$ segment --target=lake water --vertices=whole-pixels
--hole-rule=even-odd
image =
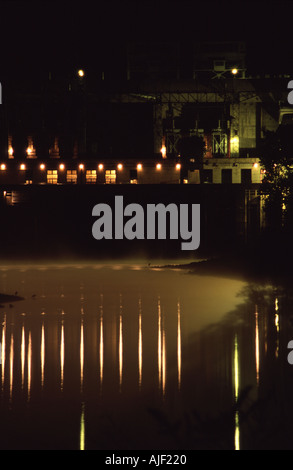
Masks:
[[[255,286],[241,280],[191,274],[183,270],[150,267],[143,263],[108,263],[102,264],[57,264],[6,266],[0,267],[0,293],[21,295],[25,300],[0,306],[1,372],[0,410],[1,414],[0,449],[99,449],[103,450],[166,449],[231,449],[265,447],[276,441],[273,415],[260,434],[261,421],[258,414],[262,411],[268,419],[267,409],[252,406],[274,389],[274,408],[278,420],[285,403],[291,402],[293,366],[287,363],[287,341],[293,338],[292,328],[289,319],[284,327],[280,316],[281,300],[269,286]],[[282,436],[291,437],[285,422]],[[242,402],[235,407],[238,398]],[[290,416],[285,408],[284,414]]]

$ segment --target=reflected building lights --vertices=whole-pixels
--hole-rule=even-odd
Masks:
[[[163,397],[165,396],[166,386],[166,345],[165,330],[163,329],[162,348],[162,389]]]
[[[259,385],[259,363],[260,359],[259,350],[260,345],[259,344],[259,329],[258,310],[256,305],[255,312],[255,352],[256,372],[256,377],[257,385]]]
[[[100,342],[99,346],[100,364],[100,385],[102,391],[103,380],[104,362],[104,342],[103,323],[103,309],[101,305],[100,318]]]
[[[233,363],[234,381],[234,395],[235,403],[237,403],[239,394],[239,363],[238,344],[238,340],[237,335],[235,335],[234,342],[234,359]],[[239,417],[239,413],[237,409],[236,408],[235,417],[235,425],[234,440],[234,444],[235,450],[240,450],[240,436]]]
[[[41,385],[43,389],[44,383],[44,377],[45,359],[45,333],[44,322],[42,323],[41,342]]]
[[[11,334],[10,349],[10,395],[9,393],[10,400],[10,402],[12,398],[13,382],[13,375],[14,357],[14,341],[13,334]]]
[[[177,358],[178,378],[178,387],[179,391],[181,387],[181,368],[182,364],[181,347],[181,314],[180,303],[178,300],[177,307]]]
[[[28,347],[28,351],[27,356],[28,354],[27,367],[27,373],[28,381],[27,385],[28,393],[28,401],[30,400],[31,388],[31,375],[32,357],[32,347],[31,336],[31,332],[29,332]]]
[[[161,390],[162,372],[162,334],[161,315],[161,310],[160,299],[158,299],[158,380],[159,390]]]
[[[21,372],[22,390],[24,386],[25,367],[25,329],[23,324],[22,328],[21,341]]]
[[[64,323],[62,320],[61,331],[60,350],[60,379],[61,391],[63,391],[64,381],[64,363],[65,353],[64,334]]]
[[[122,306],[121,297],[120,300],[120,306],[119,325],[119,386],[121,392],[123,373],[123,332],[122,313]]]
[[[85,403],[82,403],[81,413],[80,426],[80,450],[85,450]]]
[[[142,316],[141,299],[139,299],[139,325],[138,344],[138,370],[139,384],[139,388],[141,391],[142,381]]]
[[[160,299],[158,299],[158,374],[159,390],[162,390],[163,397],[165,395],[166,381],[166,345],[165,330],[164,330],[162,314]]]
[[[278,310],[279,312],[278,298],[276,298],[275,301],[275,325],[277,333],[277,338],[276,345],[275,356],[278,357],[279,353],[279,315]]]
[[[80,380],[81,392],[83,389],[84,371],[84,332],[83,317],[81,321],[80,340]]]
[[[2,366],[1,375],[1,381],[2,391],[4,387],[5,371],[5,362],[6,356],[5,358],[6,342],[6,316],[5,314],[4,319],[2,331],[1,351]]]

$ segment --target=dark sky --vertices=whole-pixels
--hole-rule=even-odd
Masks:
[[[24,73],[29,76],[43,69],[58,69],[66,71],[76,67],[98,67],[104,63],[119,64],[124,45],[128,41],[149,40],[179,40],[187,43],[194,40],[246,40],[248,48],[250,66],[265,72],[273,70],[280,73],[293,71],[293,47],[291,46],[293,2],[207,2],[169,2],[163,3],[149,2],[54,2],[0,1],[0,75]]]

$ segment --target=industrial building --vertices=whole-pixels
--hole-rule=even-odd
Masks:
[[[292,118],[292,113],[285,107],[288,77],[252,77],[247,75],[244,43],[204,43],[195,43],[184,51],[178,49],[178,44],[129,44],[125,53],[126,68],[123,80],[115,81],[104,72],[98,76],[82,70],[65,80],[49,74],[39,87],[31,87],[30,91],[7,91],[3,86],[3,104],[1,108],[0,165],[0,184],[191,184],[261,184],[262,172],[259,161],[259,146],[268,131],[275,131],[282,122]]]

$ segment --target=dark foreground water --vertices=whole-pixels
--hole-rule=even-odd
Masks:
[[[282,315],[284,293],[265,285],[250,284],[244,281],[190,274],[186,271],[150,268],[143,263],[129,264],[1,266],[0,271],[0,293],[11,294],[18,293],[25,300],[1,306],[0,449],[94,449],[109,450],[293,448],[291,428],[292,416],[291,408],[293,367],[287,361],[287,343],[293,336],[289,315]]]

